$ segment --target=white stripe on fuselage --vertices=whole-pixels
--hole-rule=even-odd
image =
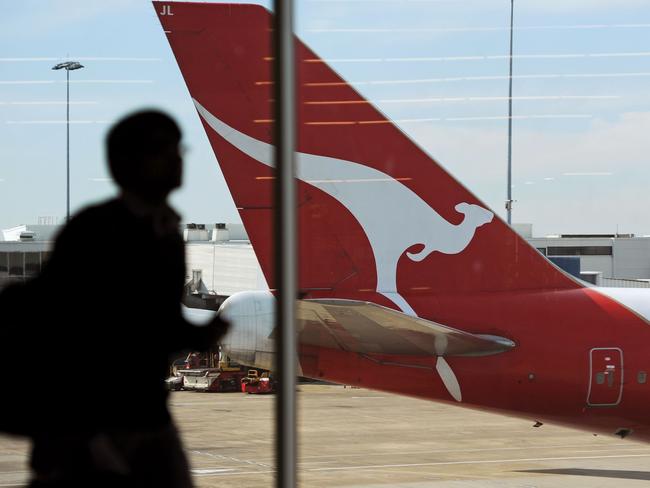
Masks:
[[[613,299],[630,309],[650,323],[650,288],[630,288],[608,287],[593,287],[594,290]]]

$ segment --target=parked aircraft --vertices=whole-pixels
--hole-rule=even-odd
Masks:
[[[601,433],[650,440],[650,385],[646,374],[650,371],[650,299],[640,291],[589,287],[554,266],[449,174],[307,46],[296,37],[298,131],[297,158],[300,271],[299,285],[302,298],[298,303],[300,375],[509,414],[541,422],[553,422]],[[153,2],[269,285],[275,284],[272,256],[272,191],[274,175],[272,152],[273,94],[270,12],[257,5]],[[247,364],[269,368],[273,359],[273,294],[268,291],[239,293],[227,299],[221,310],[234,324],[224,344],[230,355]]]

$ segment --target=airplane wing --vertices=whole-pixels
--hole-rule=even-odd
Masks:
[[[515,343],[508,339],[500,337],[470,333],[420,318],[408,315],[392,309],[368,302],[342,299],[317,299],[298,301],[299,339],[300,344],[336,349],[361,354],[382,354],[416,356],[483,356],[504,352],[514,347]]]

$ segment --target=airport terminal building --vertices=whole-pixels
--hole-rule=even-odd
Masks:
[[[186,244],[187,280],[188,301],[199,300],[212,307],[216,307],[226,297],[238,291],[267,289],[267,284],[247,235],[242,224],[217,223],[211,225],[190,223],[184,225],[182,230]],[[531,224],[515,225],[515,229],[533,246],[562,268],[583,279],[600,286],[635,287],[650,287],[650,236],[637,237],[632,234],[593,235],[579,234],[533,237]],[[50,254],[53,242],[59,227],[55,225],[23,225],[0,231],[0,288],[12,282],[25,280],[38,273]],[[92,239],[87,244],[92,247]]]
[[[201,224],[187,224],[183,226],[183,234],[186,245],[187,269],[186,281],[188,292],[195,297],[205,297],[218,305],[222,299],[239,291],[263,289],[268,288],[264,277],[242,224],[228,224],[220,223],[209,226]],[[37,274],[50,255],[59,226],[53,225],[22,225],[10,229],[0,230],[0,289],[10,283],[24,281]],[[88,239],[88,246],[92,246],[92,240]],[[89,279],[101,279],[90,275]]]

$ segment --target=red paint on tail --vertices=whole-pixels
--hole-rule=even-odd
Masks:
[[[304,153],[332,157],[363,164],[401,181],[451,224],[459,225],[464,217],[453,208],[461,202],[485,206],[360,95],[301,41],[296,38],[298,130],[297,150]],[[271,15],[262,6],[174,3],[158,4],[157,11],[162,12],[161,5],[168,5],[173,15],[159,15],[192,97],[211,113],[230,126],[258,140],[271,143],[272,95],[270,32]],[[554,289],[577,288],[577,284],[549,263],[497,217],[492,222],[477,229],[475,236],[462,253],[449,255],[434,251],[419,263],[403,255],[397,268],[398,291],[404,298],[421,293],[501,291],[527,289]],[[377,280],[375,258],[363,228],[351,213],[336,199],[311,185],[301,183],[299,189],[300,254],[301,258],[300,288],[312,296],[358,297],[376,289]],[[271,259],[271,235],[273,170],[246,156],[221,137],[204,122],[205,128],[270,286],[273,287],[273,269]],[[377,215],[388,232],[399,232],[395,219],[409,219],[409,208],[400,208],[392,215]],[[427,317],[431,311],[420,306],[416,313]],[[373,300],[390,305],[382,296]],[[384,196],[379,192],[373,196],[379,201]],[[409,251],[418,251],[417,243]]]

